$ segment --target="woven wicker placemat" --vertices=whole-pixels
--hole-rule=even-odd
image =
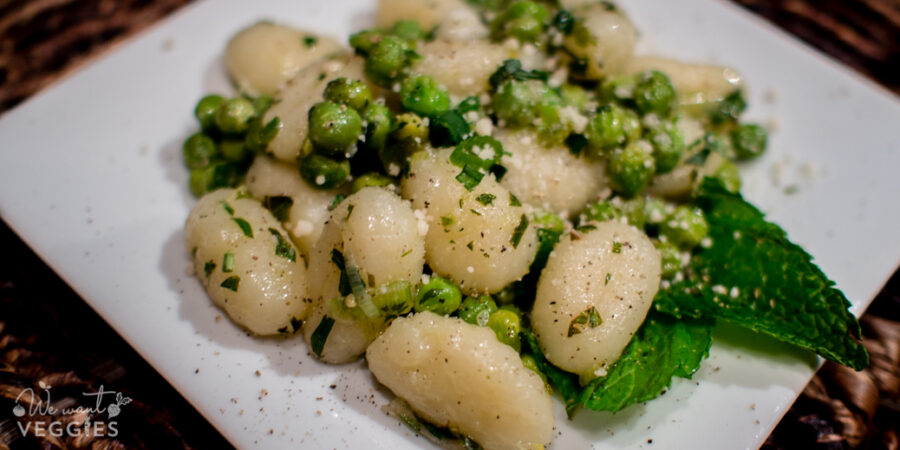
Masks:
[[[25,245],[0,222],[0,245],[6,258],[0,259],[0,450],[7,448],[228,448],[229,444]],[[822,368],[763,446],[769,449],[827,449],[864,448],[897,450],[900,418],[900,272],[893,277],[862,319],[866,345],[873,357],[870,369],[857,373],[829,363]],[[49,84],[191,0],[0,0],[0,114]],[[900,95],[900,0],[734,0]],[[47,438],[42,440],[21,439],[10,411],[27,387],[37,391],[41,384],[53,386],[54,401],[72,407],[86,402],[81,392],[96,392],[102,387],[119,392],[133,401],[123,411],[118,437]],[[84,414],[67,420],[104,422],[104,414]]]

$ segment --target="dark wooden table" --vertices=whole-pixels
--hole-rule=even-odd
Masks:
[[[0,221],[0,395],[0,449],[61,448],[227,448],[231,447],[163,378],[138,355]],[[896,274],[863,317],[866,344],[873,356],[871,369],[858,373],[830,364],[823,367],[766,442],[764,448],[842,449],[846,448],[899,449],[900,406],[900,273]],[[0,113],[181,6],[191,0],[0,0]],[[900,0],[734,0],[746,8],[762,16],[900,95]],[[117,438],[86,438],[76,441],[21,439],[13,427],[12,406],[23,387],[36,387],[42,382],[54,385],[55,400],[104,386],[134,399],[123,411]]]

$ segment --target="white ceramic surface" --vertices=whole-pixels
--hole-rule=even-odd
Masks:
[[[236,446],[246,448],[416,448],[425,443],[379,410],[387,397],[360,363],[334,369],[312,361],[301,338],[253,340],[222,316],[189,273],[182,226],[192,203],[180,157],[180,144],[195,126],[191,114],[194,102],[205,92],[229,90],[220,58],[225,42],[237,29],[266,17],[342,37],[371,23],[374,0],[289,1],[209,0],[189,7],[0,118],[0,214],[33,249]],[[745,194],[806,247],[861,312],[900,262],[900,242],[895,235],[900,213],[895,196],[900,193],[900,104],[889,94],[734,7],[716,0],[631,0],[623,3],[642,32],[641,51],[732,65],[744,73],[751,89],[751,118],[776,125],[768,155],[745,168]],[[756,448],[809,379],[818,360],[765,338],[722,326],[710,358],[693,381],[678,381],[663,398],[615,415],[582,411],[570,423],[557,402],[558,433],[551,448]]]

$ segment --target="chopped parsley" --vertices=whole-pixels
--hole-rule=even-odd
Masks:
[[[467,190],[471,191],[478,185],[486,174],[496,171],[500,171],[500,161],[505,153],[501,143],[492,137],[484,136],[476,136],[467,139],[459,144],[450,155],[450,162],[463,170],[456,178]],[[505,173],[505,167],[502,171]]]
[[[515,229],[511,238],[511,243],[515,249],[517,248],[529,224],[529,220],[525,214],[522,214],[518,225]]]
[[[521,201],[512,193],[510,191],[510,196],[509,200],[510,206],[517,207],[521,207],[522,205]]]
[[[530,71],[524,70],[520,61],[516,59],[510,59],[504,61],[498,68],[489,78],[490,85],[495,90],[507,81],[516,81],[537,80],[546,81],[549,77],[549,73],[545,71],[534,70]]]
[[[488,193],[484,193],[479,195],[476,199],[477,201],[483,205],[487,206],[492,204],[494,199],[496,199],[496,196],[492,194]]]
[[[221,287],[237,292],[239,287],[240,280],[240,276],[231,276],[224,280],[220,285]]]
[[[249,223],[245,219],[241,218],[233,218],[233,220],[240,228],[245,236],[252,238],[254,237],[252,229]]]
[[[347,275],[345,261],[342,253],[335,248],[331,253],[331,259],[340,272],[339,289],[341,295],[345,296],[352,293],[352,289]]]
[[[612,252],[616,254],[620,254],[622,250],[622,243],[619,242],[614,240],[612,248]]]
[[[211,260],[207,261],[204,265],[204,271],[207,279],[208,279],[217,266],[216,263]]]
[[[318,39],[314,36],[313,36],[308,35],[303,37],[303,42],[304,46],[308,48],[312,47],[316,45],[318,41]]]
[[[347,196],[345,194],[341,193],[337,194],[328,208],[329,211],[333,211]]]
[[[277,230],[273,228],[269,228],[268,230],[276,239],[276,245],[275,254],[292,262],[296,262],[296,251],[288,239],[287,239]]]
[[[453,218],[449,216],[443,216],[439,219],[441,219],[441,224],[444,226],[448,226],[453,224],[454,222]]]
[[[313,352],[317,357],[321,357],[324,346],[335,322],[335,320],[325,315],[312,334],[310,340],[311,348]]]
[[[234,210],[226,201],[222,200],[220,203],[225,211],[230,215],[234,215]]]
[[[587,328],[593,329],[602,324],[602,319],[594,306],[591,306],[590,308],[582,312],[571,321],[568,330],[568,337],[571,337],[581,333]]]
[[[290,210],[294,203],[292,198],[288,196],[266,196],[264,199],[264,206],[271,211],[274,217],[281,222],[288,222]]]

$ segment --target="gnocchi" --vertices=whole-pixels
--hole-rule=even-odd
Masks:
[[[270,335],[293,332],[309,312],[307,273],[302,260],[298,258],[286,231],[258,201],[250,198],[239,190],[227,189],[214,192],[201,198],[191,212],[185,227],[187,245],[193,256],[195,273],[202,280],[211,299],[227,313],[232,320],[257,335]]]
[[[428,311],[395,320],[365,353],[369,368],[379,381],[408,402],[415,411],[430,422],[467,435],[488,449],[538,449],[551,440],[554,420],[550,398],[540,377],[524,366],[515,350],[499,342],[489,329],[469,324],[455,318],[441,317]]]

